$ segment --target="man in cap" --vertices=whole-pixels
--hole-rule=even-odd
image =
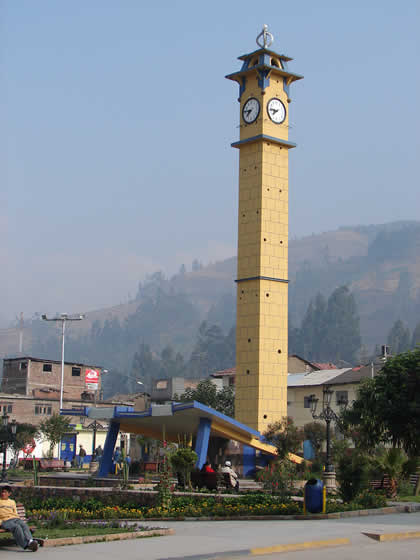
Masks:
[[[221,470],[222,473],[225,473],[229,475],[230,484],[232,488],[233,488],[237,491],[239,491],[239,482],[237,473],[232,469],[232,465],[230,461],[226,460],[224,465]]]
[[[25,550],[28,549],[34,552],[38,550],[38,542],[32,538],[32,535],[25,521],[20,518],[17,512],[16,503],[13,499],[10,499],[12,489],[10,485],[2,485],[0,488],[0,527],[12,533],[18,545]]]

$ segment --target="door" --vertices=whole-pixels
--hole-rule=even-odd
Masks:
[[[75,456],[76,452],[76,434],[67,434],[62,437],[61,442],[61,453],[60,458],[65,461],[72,461]]]

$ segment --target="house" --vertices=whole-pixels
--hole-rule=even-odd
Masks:
[[[3,362],[3,374],[1,386],[1,392],[10,393],[36,397],[40,399],[48,397],[59,398],[61,383],[61,362],[26,356],[24,357],[5,358]],[[64,362],[63,400],[74,399],[89,401],[94,401],[101,390],[101,378],[102,368],[98,366],[88,365],[80,363]],[[92,371],[95,379],[91,379]]]
[[[4,359],[0,398],[0,414],[8,416],[8,422],[15,420],[19,423],[28,423],[36,426],[54,414],[60,412],[61,362],[27,356]],[[102,401],[101,382],[102,368],[81,363],[64,362],[63,409],[79,409],[87,405],[108,406],[115,404],[122,404],[120,400]],[[81,442],[90,457],[93,444],[93,432],[95,428],[96,446],[104,445],[108,424],[93,424],[86,421],[73,426],[73,431],[66,440],[68,455],[74,456]],[[49,447],[48,443],[40,439],[36,443],[36,447],[33,453],[35,457],[45,456]],[[57,447],[53,455],[58,456]]]
[[[296,426],[301,427],[313,420],[310,408],[310,398],[313,394],[319,401],[317,413],[319,413],[322,402],[323,394],[323,387],[328,386],[334,391],[332,399],[331,406],[335,413],[339,414],[343,406],[350,404],[354,401],[357,395],[357,389],[362,379],[366,378],[370,378],[376,374],[382,366],[382,364],[372,366],[370,365],[351,368],[331,369],[314,371],[308,374],[304,373],[288,374],[288,414],[293,420]]]
[[[288,373],[311,373],[311,372],[323,369],[336,369],[335,365],[331,363],[327,364],[318,364],[310,362],[295,354],[288,356]],[[222,384],[222,388],[234,385],[235,381],[236,368],[232,366],[232,368],[215,372],[211,376],[216,384],[216,380]]]

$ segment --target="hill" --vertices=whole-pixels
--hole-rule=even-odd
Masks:
[[[319,292],[328,297],[337,286],[347,285],[356,298],[361,321],[361,334],[364,345],[372,351],[376,344],[383,344],[394,321],[401,317],[412,330],[420,317],[420,222],[395,222],[388,224],[348,227],[289,241],[289,308],[291,323],[299,326],[311,299]],[[188,358],[194,346],[201,320],[219,324],[226,334],[234,322],[236,257],[203,267],[198,265],[194,271],[183,271],[169,279],[159,272],[140,284],[136,300],[124,305],[89,312],[86,319],[70,332],[69,353],[72,347],[71,341],[82,339],[86,341],[96,333],[109,350],[103,353],[93,340],[85,345],[83,351],[76,345],[74,349],[79,358],[104,363],[103,355],[116,364],[109,346],[116,337],[124,339],[117,362],[127,368],[139,343],[148,343],[155,353],[170,345]],[[57,355],[56,331],[35,317],[24,329],[24,348],[27,353],[52,352]],[[13,354],[18,350],[19,333],[17,329],[2,329],[0,333],[0,355]]]

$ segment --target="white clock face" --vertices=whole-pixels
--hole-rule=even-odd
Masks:
[[[273,98],[267,102],[267,112],[271,120],[276,124],[280,124],[285,120],[286,116],[286,110],[283,104],[279,98]]]
[[[255,98],[249,98],[244,105],[242,111],[243,120],[248,124],[254,122],[257,118],[259,114],[260,110],[260,105],[259,101]]]

